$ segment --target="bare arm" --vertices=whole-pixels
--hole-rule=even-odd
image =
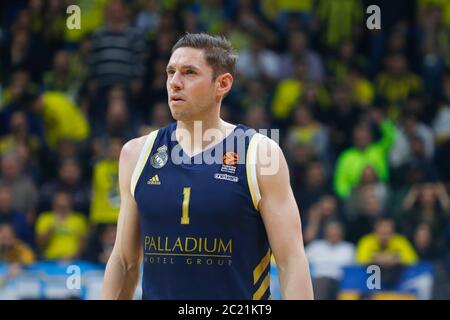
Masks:
[[[416,185],[413,185],[408,192],[403,201],[403,210],[410,210],[414,205],[418,197],[420,190],[420,186]]]
[[[304,238],[304,242],[307,244],[312,241],[316,239],[319,232],[322,217],[321,216],[321,209],[319,205],[315,204],[309,209],[308,222],[308,223],[303,236]]]
[[[282,151],[274,141],[265,138],[258,144],[257,178],[261,193],[261,199],[259,203],[259,207],[265,226],[278,269],[281,292],[283,299],[313,299],[313,292],[308,263],[304,248],[299,211],[290,185],[288,167]],[[264,163],[272,164],[264,166]],[[268,170],[269,166],[274,168]]]
[[[450,199],[448,195],[445,187],[443,183],[436,183],[434,187],[436,196],[441,205],[442,208],[447,214],[450,210]]]
[[[130,141],[124,146],[121,152],[119,163],[119,183],[121,200],[115,244],[106,267],[102,295],[104,299],[132,299],[134,294],[139,277],[141,255],[141,250],[139,220],[137,205],[130,191],[131,177],[144,142],[144,138],[138,138]]]

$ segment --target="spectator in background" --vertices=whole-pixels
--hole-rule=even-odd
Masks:
[[[365,62],[362,56],[358,55],[353,41],[349,39],[342,41],[339,46],[336,57],[331,57],[328,60],[328,66],[330,76],[336,81],[341,82],[345,80],[349,74],[350,68],[354,65],[362,69],[365,67]]]
[[[422,185],[415,185],[411,187],[409,192],[404,199],[403,204],[403,216],[401,220],[404,231],[407,234],[411,235],[420,223],[425,222],[431,225],[433,234],[443,234],[444,231],[450,216],[450,199],[444,185],[441,183],[426,183]]]
[[[392,182],[394,186],[392,196],[393,201],[391,204],[393,208],[402,208],[403,200],[410,189],[410,185],[421,184],[427,181],[434,181],[438,178],[437,169],[432,158],[427,157],[424,144],[423,139],[416,135],[410,136],[410,146],[411,150],[410,159],[398,168],[392,168],[393,178]],[[401,213],[401,210],[397,210],[396,214]]]
[[[308,67],[306,71],[307,73],[306,77],[314,82],[319,82],[323,81],[325,77],[325,73],[322,61],[319,55],[314,51],[309,48],[309,43],[306,33],[300,30],[297,30],[289,34],[288,45],[288,51],[280,57],[280,67],[281,79],[290,78],[294,76],[294,61],[302,59]]]
[[[256,79],[261,80],[267,83],[273,83],[280,78],[280,60],[278,55],[270,49],[265,48],[263,38],[256,35],[251,38],[251,45],[249,49],[244,49],[240,51],[236,66],[238,75],[248,80],[254,80]]]
[[[78,45],[77,50],[66,51],[68,54],[69,64],[68,68],[73,78],[77,79],[77,82],[79,82],[80,90],[84,88],[80,86],[83,86],[84,86],[87,79],[88,69],[88,60],[92,45],[92,41],[90,37],[86,36],[81,38]],[[76,96],[72,98],[76,99],[74,100],[78,99],[82,92],[78,91]]]
[[[176,41],[176,35],[174,31],[173,26],[176,22],[175,21],[176,18],[173,16],[173,12],[166,12],[162,17],[161,23],[156,37],[153,39],[151,39],[153,46],[152,44],[151,54],[149,58],[152,65],[150,65],[150,73],[154,66],[154,61],[159,59],[165,62],[169,60],[170,58],[172,43]]]
[[[436,146],[436,164],[439,169],[439,172],[442,178],[446,181],[450,181],[450,72],[447,72],[443,75],[441,84],[442,98],[438,105],[438,109],[432,122],[432,128],[433,128]]]
[[[226,13],[221,0],[214,0],[210,1],[201,1],[193,4],[190,9],[198,17],[199,23],[202,29],[210,33],[220,33],[223,29],[223,24],[226,19]]]
[[[16,238],[16,234],[12,225],[5,223],[0,223],[0,261],[8,263],[30,264],[35,261],[35,257],[33,252],[31,248],[26,244],[20,240]]]
[[[151,92],[151,96],[147,97],[149,106],[150,105],[160,101],[167,101],[166,80],[166,70],[167,60],[164,58],[160,58],[155,60],[153,65],[151,78],[149,82],[149,92]]]
[[[13,196],[10,189],[4,186],[0,186],[0,224],[9,224],[13,227],[14,231],[18,238],[24,242],[32,246],[33,244],[33,231],[29,223],[27,222],[25,214],[21,212],[13,207]]]
[[[46,163],[41,168],[43,178],[42,180],[46,182],[51,182],[59,175],[58,171],[60,167],[62,162],[66,159],[77,159],[80,166],[82,170],[85,174],[89,174],[89,169],[91,164],[90,161],[81,161],[87,158],[86,148],[82,148],[80,144],[72,140],[66,139],[60,139],[54,149],[46,149],[46,152],[42,152],[42,163]]]
[[[360,106],[363,110],[367,110],[373,103],[375,99],[375,88],[373,83],[367,78],[365,76],[360,67],[354,63],[350,63],[345,81],[350,87],[353,93],[352,100],[355,105]]]
[[[36,135],[32,135],[29,131],[28,124],[25,112],[21,111],[16,111],[12,113],[10,120],[10,129],[9,134],[0,137],[0,156],[14,151],[17,146],[22,144],[28,147],[31,154],[34,159],[32,160],[37,160],[36,158],[39,150],[41,146],[41,141]]]
[[[249,107],[246,111],[243,123],[256,130],[267,129],[271,128],[270,127],[269,116],[266,111],[262,106],[258,105],[254,105],[253,107]]]
[[[416,155],[414,152],[418,148],[413,144],[419,143],[423,143],[424,157],[429,160],[433,158],[434,154],[434,139],[432,129],[425,124],[417,120],[416,116],[409,114],[405,114],[402,118],[401,124],[397,125],[394,143],[390,151],[390,163],[395,169],[405,163],[413,161]],[[418,138],[421,142],[417,141]]]
[[[9,75],[9,77],[5,79],[5,83],[3,91],[1,96],[2,108],[10,107],[14,111],[25,107],[23,102],[26,101],[24,98],[31,93],[35,88],[32,83],[30,79],[30,75],[28,70],[24,69],[17,69]],[[2,124],[6,123],[9,119],[2,119]],[[4,110],[0,110],[3,112],[0,115],[4,118]]]
[[[322,124],[315,119],[311,109],[303,105],[301,105],[295,109],[293,113],[293,123],[288,132],[287,141],[288,150],[291,149],[291,146],[297,144],[301,144],[312,149],[314,156],[319,159],[326,160],[328,156],[328,131]]]
[[[402,164],[397,168],[393,166],[391,167],[399,173],[408,172],[412,167],[420,168],[421,173],[425,180],[436,179],[437,170],[433,162],[433,158],[427,155],[425,144],[423,138],[417,135],[413,135],[408,137],[409,141],[409,154],[407,159],[403,162],[403,159],[399,158],[393,151],[390,157],[396,161],[398,160],[402,162]],[[403,179],[403,183],[407,180]]]
[[[92,146],[95,159],[100,159],[106,157],[108,154],[110,140],[114,137],[121,137],[125,142],[137,136],[134,129],[136,126],[131,118],[128,106],[125,100],[119,99],[112,99],[107,106],[106,119],[104,124],[98,124],[93,133],[92,140]]]
[[[23,174],[28,175],[37,182],[41,177],[40,166],[40,152],[42,149],[42,141],[38,136],[34,135],[29,132],[28,123],[25,112],[23,111],[14,111],[11,116],[10,121],[10,129],[9,133],[0,137],[0,157],[9,153],[16,153],[19,161],[21,163],[23,170]]]
[[[438,5],[428,4],[422,12],[421,20],[419,18],[419,26],[418,35],[420,46],[420,52],[422,56],[421,67],[421,73],[423,77],[425,89],[429,97],[433,97],[439,90],[439,81],[446,63],[446,59],[450,54],[449,45],[448,28],[444,25],[442,9],[437,6]]]
[[[0,108],[0,135],[10,134],[11,117],[15,112],[20,111],[25,113],[28,126],[30,133],[39,137],[39,138],[43,138],[43,123],[39,116],[34,113],[31,107],[32,96],[38,89],[30,82],[30,73],[24,69],[15,71],[11,76],[10,84],[5,89],[3,97],[4,108]]]
[[[51,204],[53,195],[59,191],[64,191],[71,195],[72,201],[72,206],[74,211],[82,213],[87,217],[89,213],[90,201],[90,190],[83,179],[83,172],[77,159],[73,158],[65,158],[60,162],[58,173],[58,177],[48,182],[43,185],[40,192],[39,207],[39,212],[51,210]]]
[[[355,252],[354,244],[344,241],[345,237],[343,224],[333,220],[326,223],[324,229],[325,236],[323,240],[314,240],[305,247],[305,251],[312,268],[312,274],[315,300],[325,300],[336,299],[339,288],[339,283],[342,276],[342,267],[353,264]]]
[[[109,153],[106,158],[99,161],[94,165],[92,183],[92,198],[90,210],[90,221],[92,224],[107,223],[105,224],[116,223],[119,211],[120,201],[120,197],[118,181],[118,163],[121,149],[123,145],[123,139],[115,137],[110,140],[109,149]]]
[[[441,82],[441,91],[439,96],[438,107],[437,111],[434,118],[432,122],[433,129],[436,135],[437,143],[439,144],[448,141],[450,138],[450,75],[450,71],[443,74]]]
[[[376,86],[377,94],[388,103],[388,116],[392,119],[397,119],[401,114],[401,104],[407,99],[409,95],[422,92],[423,84],[421,78],[415,74],[409,71],[407,60],[402,54],[394,53],[388,56],[385,60],[386,69],[378,74],[376,78]]]
[[[0,262],[7,263],[9,264],[9,269],[4,279],[0,279],[0,286],[2,283],[2,281],[6,281],[17,276],[20,271],[21,265],[27,265],[31,264],[35,262],[35,255],[32,249],[26,244],[17,238],[13,227],[9,224],[0,223]]]
[[[42,258],[50,260],[66,260],[79,259],[85,248],[87,232],[87,222],[85,217],[81,213],[73,212],[71,204],[71,198],[69,194],[59,190],[53,197],[52,206],[52,211],[42,212],[39,216],[36,222],[36,242],[42,253]]]
[[[354,129],[354,146],[342,152],[337,161],[334,184],[336,193],[342,198],[346,198],[351,195],[352,190],[360,183],[364,168],[368,165],[372,166],[375,170],[380,180],[384,182],[388,181],[389,174],[388,169],[388,155],[395,136],[393,124],[388,120],[383,119],[383,116],[380,111],[374,110],[371,115],[372,120],[377,124],[381,132],[381,138],[377,141],[373,141],[371,130],[368,124],[360,123]]]
[[[351,216],[355,216],[357,211],[359,211],[361,206],[365,201],[364,198],[366,193],[370,193],[377,198],[383,211],[385,209],[388,202],[389,196],[389,190],[386,184],[380,181],[376,171],[372,166],[366,166],[362,172],[360,184],[352,191],[350,198],[348,198],[346,205],[348,214]]]
[[[116,224],[100,224],[96,226],[96,229],[91,234],[86,251],[83,258],[94,263],[99,263],[105,265],[110,257],[112,250],[114,246],[116,236],[117,228]]]
[[[261,81],[257,79],[254,79],[250,81],[246,81],[242,89],[239,93],[240,97],[239,96],[240,104],[241,108],[244,113],[250,108],[255,105],[260,105],[266,109],[268,107],[269,97],[270,92],[265,84]]]
[[[332,195],[325,195],[319,199],[319,201],[311,206],[308,212],[308,220],[307,218],[304,224],[305,226],[304,235],[304,242],[307,243],[317,239],[322,239],[324,235],[324,228],[327,222],[333,220],[342,220],[339,210],[337,199]]]
[[[122,0],[113,0],[108,3],[105,13],[105,25],[94,33],[92,39],[92,50],[89,60],[89,86],[95,90],[100,90],[99,94],[102,95],[103,90],[118,84],[127,87],[133,95],[138,95],[142,88],[142,78],[144,74],[144,58],[145,44],[143,36],[136,29],[129,27],[129,20],[128,6],[125,5]]]
[[[301,208],[300,212],[308,212],[309,208],[315,203],[319,201],[320,198],[326,195],[332,194],[332,188],[324,164],[321,162],[314,161],[309,163],[305,170],[294,170],[293,173],[295,175],[292,181],[294,185],[294,191],[297,202]]]
[[[305,29],[310,29],[310,27],[314,18],[314,0],[294,1],[272,0],[274,1],[260,1],[260,6],[263,11],[265,16],[275,22],[279,33],[284,34],[289,34],[301,27]]]
[[[31,178],[23,173],[22,163],[20,162],[17,153],[10,153],[5,155],[1,159],[1,165],[0,186],[5,186],[9,188],[13,196],[13,207],[25,213],[27,221],[30,225],[34,222],[38,193],[37,189]]]
[[[414,61],[415,63],[415,51],[413,47],[408,45],[408,27],[407,22],[403,20],[400,20],[394,24],[387,38],[385,51],[385,55],[392,54],[400,54],[406,56],[407,60],[411,65],[415,66]]]
[[[159,26],[162,7],[160,1],[156,0],[141,0],[137,1],[141,4],[142,9],[138,13],[136,19],[136,26],[142,33],[147,34],[153,37],[157,30]]]
[[[32,48],[31,39],[29,31],[25,29],[13,29],[11,37],[8,42],[10,43],[5,47],[9,49],[3,51],[1,55],[2,57],[2,64],[4,67],[6,73],[10,73],[19,67],[21,67],[31,71],[34,71],[33,59],[31,58]],[[24,9],[20,14],[28,17],[28,14]]]
[[[146,124],[141,126],[139,130],[139,136],[145,135],[149,133],[154,130],[164,127],[170,123],[173,119],[170,113],[169,108],[166,101],[158,102],[150,108],[150,113],[148,125]]]
[[[46,72],[43,76],[44,90],[49,91],[58,91],[65,94],[64,95],[68,98],[73,101],[75,101],[77,95],[81,85],[81,80],[78,75],[73,73],[71,69],[70,60],[70,56],[68,52],[64,50],[60,50],[54,53],[53,60],[53,65],[51,70]]]
[[[433,233],[432,227],[428,222],[423,222],[418,224],[413,234],[412,243],[417,253],[420,260],[433,261],[442,259],[443,253],[445,249],[443,245],[443,239],[438,237],[439,236]]]
[[[271,108],[272,113],[274,117],[280,121],[286,120],[298,103],[302,95],[305,84],[307,80],[306,75],[307,66],[303,60],[295,60],[293,66],[294,77],[286,79],[279,82],[275,90]]]
[[[347,231],[348,238],[351,242],[356,243],[366,234],[371,232],[376,220],[386,215],[381,199],[377,193],[375,188],[370,188],[359,189],[358,196],[347,210],[348,232]],[[346,207],[349,207],[348,203]]]
[[[396,285],[403,271],[403,267],[415,264],[418,260],[417,254],[409,241],[402,235],[395,232],[395,223],[393,219],[384,217],[376,221],[374,228],[372,233],[366,235],[358,242],[356,250],[356,263],[364,265],[375,264],[380,266],[382,275],[381,280],[381,287],[384,289],[389,289]]]
[[[356,43],[362,34],[363,19],[364,11],[361,0],[345,0],[337,2],[333,0],[319,0],[318,3],[317,14],[323,27],[323,31],[322,40],[327,48],[336,48],[343,39],[353,39]]]
[[[237,27],[242,32],[249,36],[254,35],[259,35],[260,38],[264,38],[267,47],[275,48],[279,42],[278,35],[275,31],[272,24],[265,18],[260,9],[261,4],[252,0],[243,0],[236,3],[232,11],[230,19],[228,21],[229,25],[233,28]],[[244,46],[235,47],[240,50],[248,47],[245,43]],[[247,44],[251,44],[249,40]]]
[[[68,139],[78,142],[82,142],[88,138],[90,131],[90,125],[84,113],[71,101],[62,93],[55,91],[48,91],[36,97],[33,102],[33,108],[34,112],[42,117],[45,129],[45,139],[48,146],[53,150],[61,140]]]
[[[301,98],[301,103],[302,103],[310,107],[314,112],[316,116],[322,120],[324,120],[325,113],[330,110],[331,100],[328,92],[328,88],[324,84],[317,82],[310,81],[305,84]]]
[[[331,107],[329,108],[326,121],[329,127],[330,137],[330,142],[333,148],[334,153],[338,154],[347,148],[351,146],[352,131],[360,116],[360,109],[356,106],[352,100],[352,91],[350,85],[342,82],[341,84],[335,84],[332,89],[332,98]]]

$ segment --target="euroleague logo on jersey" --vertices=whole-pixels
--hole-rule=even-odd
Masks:
[[[214,178],[220,180],[225,180],[233,182],[238,182],[239,178],[238,177],[229,175],[230,174],[231,174],[235,175],[239,157],[238,153],[237,153],[233,151],[229,151],[224,154],[223,159],[223,163],[220,171],[226,173],[218,173],[214,174]]]
[[[236,166],[238,162],[239,156],[236,152],[232,151],[228,151],[230,152],[226,152],[223,157],[223,164],[230,166]]]

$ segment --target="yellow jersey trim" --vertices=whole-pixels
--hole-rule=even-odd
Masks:
[[[263,273],[269,265],[271,261],[271,253],[270,249],[269,249],[266,254],[261,260],[259,264],[254,268],[253,275],[254,284],[256,284],[260,278]]]
[[[265,277],[257,291],[253,294],[253,300],[261,300],[261,299],[269,288],[270,286],[270,273],[268,273]]]
[[[257,161],[257,146],[260,140],[264,138],[263,134],[255,133],[250,140],[249,145],[247,152],[246,159],[246,171],[248,184],[253,204],[256,210],[258,211],[258,205],[261,198],[260,192],[257,179],[256,165]]]

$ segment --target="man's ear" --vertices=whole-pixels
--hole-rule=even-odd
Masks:
[[[216,88],[219,95],[222,96],[226,95],[231,89],[233,82],[233,76],[229,73],[225,73],[220,75],[219,75],[216,80]]]

